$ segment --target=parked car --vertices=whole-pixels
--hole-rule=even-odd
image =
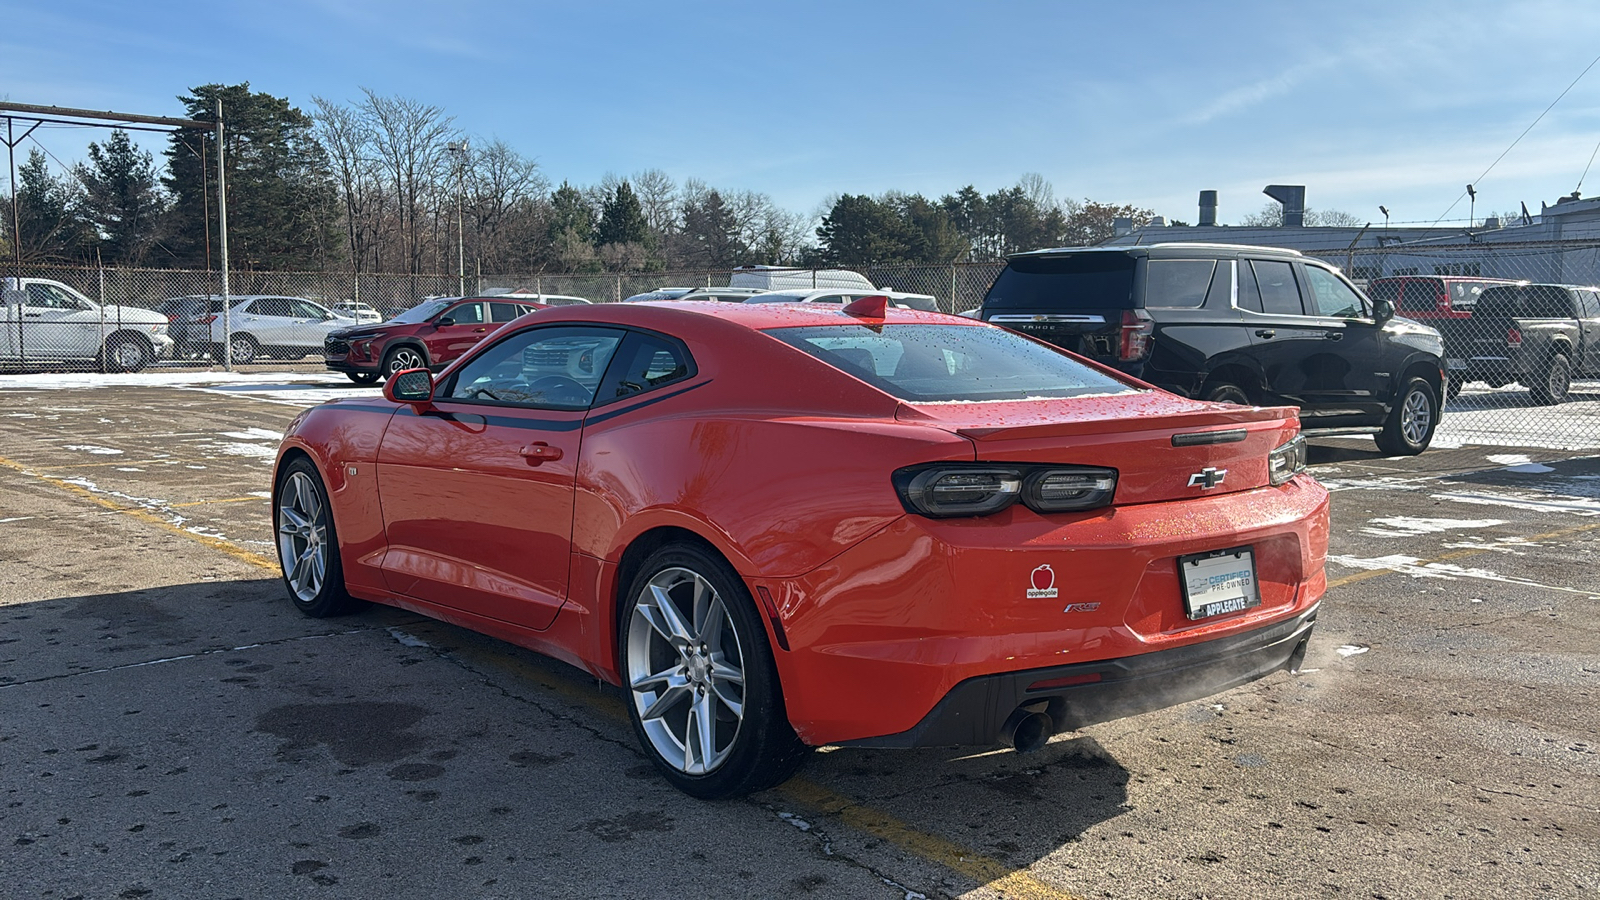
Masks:
[[[208,357],[211,351],[210,322],[222,311],[221,297],[204,295],[189,295],[163,300],[155,309],[168,319],[167,333],[174,343],[172,354],[175,359],[192,359]]]
[[[331,308],[338,314],[354,319],[357,323],[373,323],[383,321],[383,316],[379,311],[370,305],[362,302],[347,300],[334,303]]]
[[[1474,313],[1471,338],[1461,344],[1464,357],[1463,380],[1485,381],[1496,388],[1515,381],[1526,386],[1537,403],[1556,404],[1566,401],[1572,378],[1600,377],[1600,288],[1557,284],[1516,284],[1485,289]]]
[[[1364,292],[1374,301],[1384,300],[1395,304],[1399,314],[1440,331],[1445,347],[1448,381],[1447,394],[1452,399],[1459,391],[1465,366],[1462,354],[1454,349],[1470,337],[1473,311],[1483,291],[1491,287],[1520,283],[1510,279],[1457,276],[1406,275],[1385,277],[1372,280]]]
[[[0,364],[13,366],[43,363],[53,364],[90,361],[110,371],[138,372],[154,361],[171,356],[174,341],[167,335],[168,318],[159,312],[132,306],[96,304],[64,283],[47,279],[6,277],[0,284]]]
[[[865,276],[849,270],[831,269],[816,270],[757,265],[736,268],[731,272],[729,286],[757,288],[765,291],[835,289],[872,291],[875,287]]]
[[[858,290],[828,289],[824,290],[789,290],[765,292],[748,298],[745,303],[812,303],[847,304],[867,296],[886,296],[894,308],[938,312],[937,299],[928,295],[874,289]]]
[[[632,295],[621,301],[626,303],[647,302],[676,299],[686,294],[693,292],[697,288],[685,287],[661,287],[644,293]]]
[[[339,328],[328,333],[322,343],[326,368],[344,373],[357,384],[371,384],[398,371],[415,368],[439,368],[452,361],[505,324],[525,314],[548,307],[523,300],[512,300],[503,295],[494,297],[438,298],[425,302],[382,323]]]
[[[272,295],[229,295],[231,325],[218,313],[209,323],[209,343],[216,358],[221,360],[225,344],[228,359],[235,365],[248,364],[261,357],[277,359],[299,359],[318,351],[328,333],[353,324],[354,320],[304,298]]]
[[[423,369],[399,372],[384,385],[384,400],[339,400],[305,411],[286,429],[271,489],[279,556],[292,603],[308,616],[332,616],[368,600],[447,620],[555,656],[620,687],[645,754],[673,785],[700,798],[740,795],[783,781],[803,761],[806,747],[1042,746],[1054,732],[1203,697],[1291,666],[1302,660],[1325,585],[1329,494],[1308,475],[1295,410],[1200,402],[1175,396],[1020,335],[975,321],[889,307],[653,303],[549,309],[498,332],[435,377]]]
[[[695,290],[676,299],[688,301],[744,302],[755,295],[765,293],[761,288],[712,287]]]
[[[1334,268],[1292,250],[1211,244],[1186,243],[1123,247],[1053,249],[1012,256],[987,293],[980,318],[1061,346],[1184,396],[1246,404],[1299,406],[1307,434],[1373,434],[1380,449],[1391,455],[1415,455],[1428,447],[1438,423],[1445,382],[1442,341],[1436,330],[1396,316],[1392,302],[1369,300]]]
[[[487,292],[481,296],[488,298],[512,300],[523,303],[537,304],[542,307],[576,305],[591,305],[593,301],[579,296],[537,293],[518,291],[509,291],[505,292]]]

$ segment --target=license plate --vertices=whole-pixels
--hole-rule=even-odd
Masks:
[[[1207,553],[1180,557],[1178,561],[1179,574],[1183,587],[1186,610],[1189,620],[1197,620],[1252,608],[1261,604],[1252,547],[1239,547]]]

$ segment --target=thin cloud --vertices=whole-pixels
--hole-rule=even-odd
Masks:
[[[1333,67],[1339,58],[1331,57],[1326,59],[1297,65],[1277,74],[1226,92],[1205,106],[1181,120],[1183,124],[1192,125],[1204,124],[1214,119],[1248,109],[1270,99],[1288,94],[1300,84],[1320,72]]]

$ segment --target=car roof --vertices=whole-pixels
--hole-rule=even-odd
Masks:
[[[1012,254],[1008,258],[1044,256],[1076,255],[1090,253],[1120,253],[1131,256],[1160,257],[1182,257],[1186,255],[1211,255],[1232,256],[1247,252],[1251,255],[1278,256],[1292,258],[1300,258],[1304,256],[1300,251],[1287,248],[1219,243],[1193,242],[1165,242],[1142,245],[1051,248]]]

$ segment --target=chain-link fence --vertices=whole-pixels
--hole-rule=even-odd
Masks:
[[[1435,445],[1475,444],[1572,449],[1600,448],[1600,292],[1539,285],[1600,285],[1600,242],[1416,245],[1364,248],[1321,256],[1346,271],[1374,299],[1392,302],[1400,315],[1439,330],[1444,336],[1451,380]],[[274,313],[294,322],[272,338],[257,340],[255,359],[291,359],[320,353],[324,333],[351,321],[327,318],[322,308],[353,315],[358,304],[386,319],[430,297],[459,295],[463,283],[455,276],[285,272],[238,272],[230,280],[233,309],[221,310],[218,273],[204,271],[28,267],[20,282],[5,276],[6,302],[0,315],[0,367],[10,370],[75,365],[122,371],[153,365],[209,365],[219,357],[224,336],[243,327],[247,316]],[[730,284],[732,269],[664,272],[470,275],[465,292],[564,295],[604,304],[665,287],[718,287]],[[977,309],[1003,263],[961,263],[942,265],[871,266],[855,269],[876,287],[931,296],[943,312]],[[1304,288],[1306,310],[1315,310],[1316,299]]]

